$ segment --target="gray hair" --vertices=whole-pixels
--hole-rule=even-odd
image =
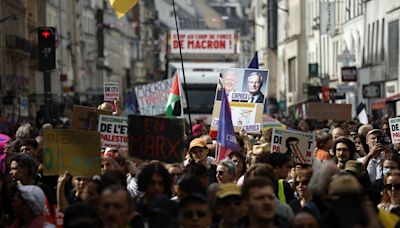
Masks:
[[[234,162],[229,158],[228,157],[224,159],[219,162],[218,165],[220,165],[226,167],[229,173],[235,174],[236,172],[236,166]]]
[[[323,196],[329,193],[326,191],[328,190],[331,179],[335,174],[339,173],[339,171],[336,165],[331,161],[327,161],[323,163],[322,164],[319,169],[317,169],[314,171],[309,183],[308,184],[309,191],[310,191],[312,195],[321,195]]]
[[[16,133],[16,137],[22,139],[26,139],[30,138],[30,132],[31,128],[30,124],[25,124],[21,125],[17,130]]]

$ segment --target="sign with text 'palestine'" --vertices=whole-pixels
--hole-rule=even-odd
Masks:
[[[396,117],[398,118],[393,118],[389,119],[390,129],[391,135],[391,139],[393,144],[396,143],[400,143],[400,117]]]
[[[108,147],[116,149],[119,148],[128,148],[128,118],[124,117],[104,115],[100,115],[99,120],[98,131],[100,132],[101,142],[101,147],[103,148]]]
[[[89,177],[95,175],[99,175],[101,171],[100,144],[100,136],[99,132],[95,131],[68,129],[44,129],[44,141],[43,154],[44,174],[47,175],[62,175],[65,171],[69,171],[74,176],[84,176]]]
[[[315,137],[312,133],[308,133],[296,131],[284,130],[274,128],[273,131],[272,136],[271,151],[272,153],[277,152],[286,154],[291,157],[291,160],[296,163],[303,164],[312,164],[313,152],[315,148]]]
[[[159,115],[163,115],[166,111],[166,107],[168,100],[169,94],[172,84],[172,78],[144,85],[136,86],[135,89],[136,96],[140,112],[141,115],[152,116]]]
[[[119,83],[117,82],[104,82],[104,101],[110,101],[119,100]]]
[[[182,162],[184,157],[184,119],[143,116],[130,115],[128,119],[129,153],[131,157],[146,160],[157,160],[169,163]]]

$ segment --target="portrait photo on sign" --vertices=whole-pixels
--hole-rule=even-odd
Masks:
[[[243,85],[241,90],[249,93],[249,97],[247,101],[249,103],[264,103],[265,97],[267,93],[267,88],[266,84],[268,75],[268,71],[263,71],[250,69],[246,69],[244,73],[244,75],[242,85]]]
[[[243,91],[241,91],[242,85],[242,80],[245,69],[225,68],[221,68],[220,71],[220,79],[224,87],[229,101],[232,101],[232,96],[234,92],[237,95]],[[221,83],[218,83],[217,87],[216,100],[220,101],[221,99],[222,90]],[[238,97],[234,97],[239,101],[241,99]],[[242,98],[247,100],[247,97]]]

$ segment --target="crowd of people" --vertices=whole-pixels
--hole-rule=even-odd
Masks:
[[[22,124],[0,150],[4,157],[0,165],[0,227],[180,227],[295,227],[399,227],[400,205],[400,144],[391,144],[388,120],[384,119],[378,123],[360,125],[356,120],[344,122],[313,122],[301,120],[289,127],[299,131],[315,133],[316,145],[312,165],[295,163],[292,157],[285,153],[271,153],[271,128],[258,135],[253,135],[242,132],[236,136],[240,150],[233,151],[221,161],[217,161],[215,156],[216,142],[209,136],[206,125],[196,124],[186,138],[186,157],[182,163],[168,164],[158,161],[139,161],[128,156],[126,151],[110,148],[101,151],[101,175],[89,176],[79,176],[67,171],[58,177],[46,176],[43,170],[43,129],[57,127],[47,123],[37,130],[32,124]]]

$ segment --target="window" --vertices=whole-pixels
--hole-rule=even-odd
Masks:
[[[379,20],[377,20],[376,23],[376,42],[375,49],[376,47],[375,52],[375,60],[378,61],[379,51],[378,46],[379,48]]]
[[[367,41],[366,44],[368,45],[364,45],[366,50],[364,52],[365,56],[364,54],[366,62],[369,63],[370,61],[369,57],[370,43],[370,24],[368,24],[368,28],[367,37],[366,36]]]
[[[372,30],[370,34],[371,38],[370,47],[370,55],[369,53],[371,63],[373,62],[373,58],[374,46],[374,39],[375,27],[375,23],[372,23]]]
[[[398,75],[398,71],[399,51],[399,20],[396,20],[389,23],[388,24],[388,71],[389,79],[397,79]]]
[[[293,92],[296,91],[296,77],[297,79],[296,71],[297,73],[296,66],[296,58],[294,57],[288,60],[288,76],[289,78],[288,83],[289,81],[288,90],[289,92]]]

